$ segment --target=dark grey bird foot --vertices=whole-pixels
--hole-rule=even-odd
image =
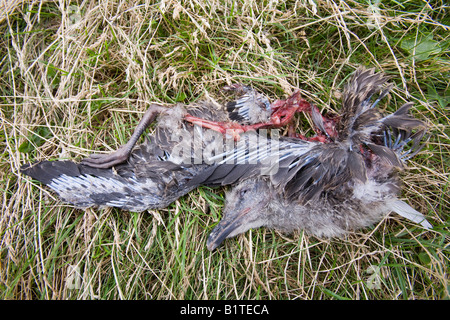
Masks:
[[[88,166],[96,168],[109,168],[115,165],[120,164],[124,162],[128,159],[129,153],[128,149],[124,145],[116,151],[112,153],[108,154],[91,154],[89,157],[82,160],[81,163]]]
[[[170,109],[155,104],[151,104],[139,123],[134,132],[127,143],[119,148],[118,150],[110,154],[92,154],[87,158],[82,160],[82,164],[92,167],[97,168],[109,168],[115,165],[125,162],[128,158],[132,150],[139,138],[152,121],[153,122],[157,115],[163,112],[170,112]]]

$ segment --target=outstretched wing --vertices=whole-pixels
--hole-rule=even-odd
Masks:
[[[61,199],[80,208],[110,206],[132,211],[142,211],[148,209],[163,208],[192,189],[186,186],[187,182],[198,172],[202,170],[205,166],[192,166],[176,164],[170,161],[161,161],[148,150],[144,144],[133,151],[128,162],[108,169],[96,168],[70,161],[46,161],[22,166],[21,172],[46,185],[56,192]]]
[[[240,143],[235,148],[208,160],[218,161],[207,177],[202,177],[204,184],[216,183],[227,184],[253,176],[269,176],[273,185],[288,198],[304,202],[317,198],[323,191],[338,187],[352,179],[358,179],[364,181],[366,177],[363,155],[344,149],[340,145],[332,143],[325,144],[297,139],[287,138],[274,139],[255,134],[256,136],[251,144],[248,138],[245,143]]]

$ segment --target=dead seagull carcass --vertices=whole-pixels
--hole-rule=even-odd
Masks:
[[[269,104],[265,97],[250,89],[236,86],[244,96],[229,106],[230,117],[206,102],[196,107],[163,108],[157,105],[151,106],[128,143],[116,152],[108,155],[93,155],[79,164],[68,161],[46,161],[22,167],[22,172],[49,186],[64,200],[78,207],[112,206],[134,211],[165,207],[178,198],[200,185],[234,185],[228,196],[223,218],[212,232],[208,240],[208,249],[213,250],[225,239],[255,228],[264,226],[288,232],[299,229],[320,237],[341,236],[347,232],[371,225],[393,211],[428,228],[432,228],[422,214],[397,198],[400,188],[398,173],[403,167],[405,162],[420,150],[420,141],[424,134],[424,123],[408,115],[411,104],[405,104],[393,114],[385,116],[378,111],[377,104],[391,90],[390,86],[383,87],[387,78],[370,70],[357,70],[344,91],[342,108],[339,117],[328,118],[323,116],[296,93],[288,99]],[[256,133],[256,144],[235,143],[231,149],[224,148],[226,135],[244,142],[255,130],[288,124],[294,113],[303,111],[309,113],[319,134],[314,138],[307,139],[296,134],[276,139]],[[154,136],[141,145],[134,147],[139,137],[157,115],[161,113]],[[199,158],[195,151],[206,149],[215,150],[208,157],[203,154]],[[377,93],[381,95],[372,103],[372,96]],[[254,116],[260,109],[262,116]],[[217,131],[225,135],[218,138]],[[197,131],[199,138],[193,139]]]

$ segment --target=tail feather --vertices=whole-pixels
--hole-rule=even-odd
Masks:
[[[406,130],[410,130],[419,127],[423,127],[424,125],[423,121],[417,119],[411,116],[410,116],[408,112],[412,105],[412,103],[406,103],[395,112],[392,114],[386,116],[380,120],[383,124],[389,127],[399,129]]]
[[[422,129],[412,134],[410,130],[407,131],[403,130],[398,130],[394,128],[393,130],[387,129],[383,132],[384,140],[384,146],[377,146],[380,148],[391,150],[391,153],[397,156],[399,162],[403,162],[410,159],[420,152],[424,148],[425,144],[421,142],[427,130]]]
[[[380,73],[375,73],[374,69],[358,69],[354,74],[344,90],[343,99],[343,103],[341,112],[342,116],[337,126],[338,136],[338,140],[343,141],[350,140],[351,145],[358,145],[362,142],[368,141],[372,133],[379,131],[382,125],[379,121],[382,117],[376,107],[379,101],[385,97],[392,88],[392,85],[385,85],[388,78]],[[380,91],[379,97],[372,103],[372,97]]]

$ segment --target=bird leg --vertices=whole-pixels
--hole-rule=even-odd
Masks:
[[[257,123],[250,125],[242,125],[236,122],[231,121],[227,122],[220,122],[205,120],[201,118],[187,114],[184,116],[184,120],[193,124],[200,125],[198,126],[216,131],[226,136],[231,137],[238,141],[240,137],[240,134],[248,131],[257,130],[262,128],[273,127],[280,127],[284,125],[285,121],[280,121],[278,118],[276,122]]]
[[[198,125],[204,128],[210,129],[218,132],[224,135],[233,137],[237,141],[239,138],[240,134],[249,130],[247,125],[241,125],[235,122],[221,122],[205,120],[201,118],[193,116],[189,114],[184,115],[184,120],[193,124]]]
[[[303,112],[311,110],[311,105],[305,100],[300,97],[300,92],[297,91],[286,100],[277,100],[271,106],[274,111],[271,116],[270,120],[267,122],[259,123],[248,125],[244,125],[234,122],[222,122],[210,121],[189,115],[190,114],[185,115],[184,120],[202,127],[214,130],[221,133],[232,137],[236,140],[239,140],[240,134],[251,130],[256,130],[264,128],[271,128],[282,127],[291,122],[296,112]]]
[[[159,105],[152,104],[145,113],[128,142],[124,145],[118,148],[118,150],[112,153],[108,154],[92,154],[87,158],[82,160],[82,164],[88,165],[88,166],[96,168],[109,168],[117,164],[125,162],[128,158],[133,148],[139,139],[142,134],[146,129],[155,119],[158,114],[165,112],[167,112],[168,109]]]

